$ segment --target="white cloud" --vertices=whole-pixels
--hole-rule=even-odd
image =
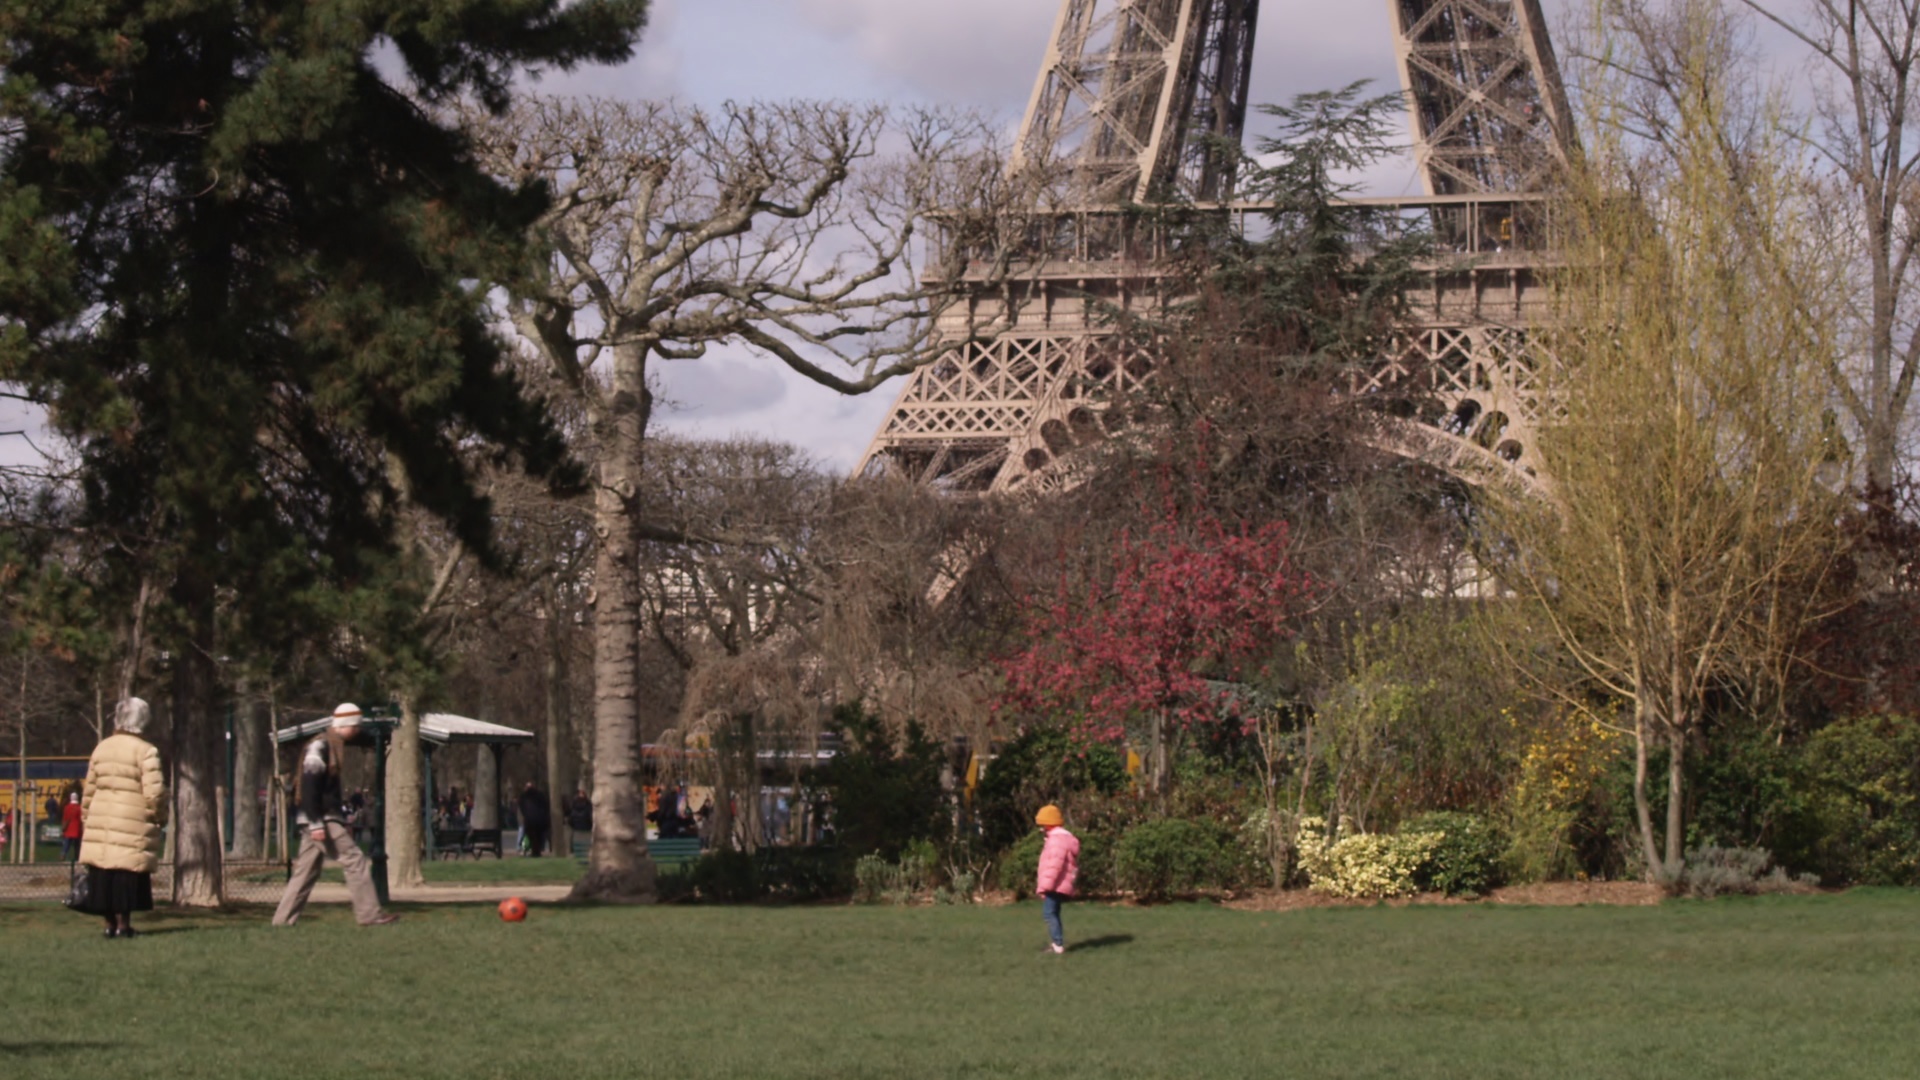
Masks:
[[[1016,122],[1027,101],[1059,7],[1052,0],[654,0],[652,21],[637,59],[621,68],[549,79],[542,91],[593,92],[633,98],[676,96],[706,105],[727,99],[795,97],[916,100],[976,107]],[[717,351],[705,361],[661,365],[662,394],[673,403],[656,414],[661,428],[692,437],[747,435],[799,444],[829,466],[848,470],[857,462],[900,389],[897,381],[856,399],[835,394],[790,371],[776,360],[740,350]],[[1266,0],[1261,15],[1251,94],[1253,103],[1284,102],[1300,92],[1335,88],[1369,77],[1381,93],[1398,88],[1387,0]],[[1415,194],[1420,187],[1408,157],[1383,164],[1364,179],[1371,194]],[[1547,0],[1550,18],[1571,7],[1571,0]],[[1256,115],[1249,125],[1258,134],[1263,122]]]
[[[1057,8],[1045,0],[969,0],[963,3],[902,3],[897,0],[798,0],[803,18],[833,37],[850,41],[865,62],[918,97],[945,102],[964,102],[997,111],[1022,110],[1041,61]]]
[[[678,435],[700,438],[746,437],[802,446],[821,466],[845,473],[857,464],[898,393],[898,381],[856,398],[838,394],[792,371],[776,359],[738,348],[712,352],[705,360],[656,365],[661,406],[655,413],[655,427]]]

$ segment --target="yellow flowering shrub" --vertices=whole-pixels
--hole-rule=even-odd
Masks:
[[[1374,899],[1410,895],[1416,891],[1415,876],[1430,859],[1446,834],[1438,832],[1391,835],[1344,831],[1332,838],[1324,818],[1304,818],[1300,823],[1298,852],[1300,866],[1307,874],[1311,890],[1329,895],[1350,898]]]
[[[1569,835],[1582,803],[1627,745],[1627,738],[1620,730],[1590,716],[1579,716],[1557,711],[1545,718],[1523,717],[1508,708],[1502,712],[1515,728],[1529,727],[1515,780],[1506,793],[1506,826],[1511,838],[1509,853],[1510,870],[1515,880],[1542,880],[1563,876],[1573,869]]]

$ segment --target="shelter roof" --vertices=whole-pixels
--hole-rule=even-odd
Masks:
[[[463,744],[527,744],[536,740],[533,732],[495,723],[448,713],[429,713],[421,716],[421,737],[423,742],[434,745]],[[310,737],[325,730],[332,721],[329,715],[275,731],[275,742],[284,744]]]

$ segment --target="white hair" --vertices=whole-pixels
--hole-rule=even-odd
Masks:
[[[114,719],[115,730],[137,735],[142,734],[150,722],[150,708],[146,700],[136,697],[130,697],[116,704]]]

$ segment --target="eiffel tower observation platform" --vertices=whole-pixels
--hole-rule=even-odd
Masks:
[[[909,378],[860,465],[863,473],[891,473],[956,492],[1039,492],[1074,482],[1063,462],[1100,427],[1104,402],[1151,379],[1156,358],[1114,333],[1115,316],[1152,316],[1180,300],[1179,244],[1222,229],[1257,234],[1268,206],[1234,199],[1232,157],[1221,150],[1242,140],[1258,0],[1063,0],[1017,144],[1015,171],[1045,160],[1065,169],[1071,208],[1034,213],[1023,225],[1032,239],[1023,266],[994,268],[1000,286],[975,291],[938,317],[954,348]],[[1443,406],[1432,424],[1402,424],[1390,447],[1478,483],[1530,475],[1540,405],[1530,386],[1538,347],[1529,331],[1547,320],[1548,296],[1540,275],[1559,261],[1548,245],[1549,181],[1570,147],[1566,98],[1537,0],[1389,0],[1414,152],[1426,195],[1349,201],[1413,218],[1436,242],[1421,287],[1407,297],[1409,320],[1353,388],[1358,393],[1411,379]]]

